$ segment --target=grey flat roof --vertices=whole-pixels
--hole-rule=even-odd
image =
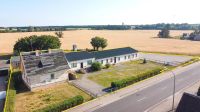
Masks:
[[[79,52],[75,52],[65,53],[66,58],[69,62],[81,60],[94,58],[94,55],[93,54],[86,51],[83,51]]]
[[[101,59],[111,57],[122,55],[129,54],[133,53],[138,52],[138,51],[130,47],[125,47],[123,48],[119,48],[107,50],[100,51],[88,52],[87,51],[75,52],[65,53],[66,58],[69,62],[81,60],[94,58],[99,59]]]
[[[102,51],[92,52],[92,53],[95,57],[97,59],[101,59],[111,57],[122,55],[126,54],[130,54],[133,53],[138,52],[138,51],[130,47],[123,47],[125,48],[121,48],[106,50]]]

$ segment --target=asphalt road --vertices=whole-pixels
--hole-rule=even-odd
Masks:
[[[170,78],[150,86],[144,89],[133,94],[122,99],[107,105],[94,111],[95,112],[143,112],[150,107],[158,103],[163,100],[172,95],[173,91],[173,78]],[[198,65],[187,70],[177,75],[176,76],[176,92],[196,82],[200,80],[200,64],[198,64]]]

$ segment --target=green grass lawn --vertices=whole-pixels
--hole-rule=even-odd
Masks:
[[[41,88],[41,89],[30,92],[26,92],[17,94],[16,96],[15,107],[15,112],[31,112],[40,108],[42,108],[46,106],[51,105],[51,104],[64,101],[66,99],[73,97],[77,95],[81,95],[84,97],[85,101],[91,100],[92,98],[92,97],[82,91],[71,85],[66,82],[62,82],[64,83],[53,84],[55,85],[50,85],[47,87]]]
[[[160,64],[153,62],[149,61],[148,60],[146,64],[142,64],[142,60],[135,60],[137,61],[132,61],[119,64],[116,65],[106,70],[103,70],[96,73],[90,74],[90,76],[88,78],[93,81],[96,82],[101,85],[105,87],[110,87],[111,82],[122,79],[132,76],[135,76],[139,74],[159,67],[162,68],[166,67],[162,64]],[[170,67],[169,65],[168,67]]]

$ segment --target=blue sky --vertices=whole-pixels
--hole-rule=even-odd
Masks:
[[[146,24],[163,23],[161,22],[168,23],[200,23],[200,19],[199,8],[200,0],[0,0],[0,26],[34,26],[57,25],[97,25],[118,24],[122,24],[123,21],[126,24]]]

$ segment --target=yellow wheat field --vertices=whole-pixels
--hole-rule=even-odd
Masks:
[[[138,50],[143,51],[160,52],[171,53],[190,54],[195,55],[200,54],[200,42],[194,41],[184,40],[172,39],[168,39],[152,38],[157,35],[158,31],[159,30],[128,30],[122,31],[116,30],[118,31],[112,30],[76,30],[74,31],[64,31],[64,38],[61,38],[62,45],[61,48],[64,49],[71,49],[73,44],[77,44],[78,48],[83,49],[87,48],[91,48],[90,41],[91,38],[95,36],[100,36],[106,38],[108,41],[108,45],[107,49],[123,47],[130,46]],[[8,53],[12,52],[13,46],[18,39],[24,37],[24,36],[35,35],[43,35],[45,34],[54,35],[54,32],[28,32],[24,33],[0,33],[0,53]],[[171,36],[178,36],[185,32],[185,33],[192,32],[190,31],[171,31]]]

